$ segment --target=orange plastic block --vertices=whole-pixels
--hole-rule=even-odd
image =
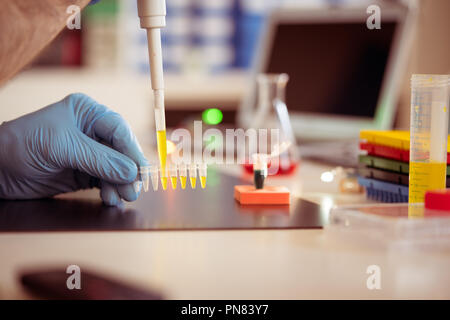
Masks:
[[[285,187],[275,186],[267,186],[262,189],[257,189],[253,186],[249,185],[238,185],[234,187],[234,196],[237,201],[241,204],[290,204],[290,194],[289,190]]]

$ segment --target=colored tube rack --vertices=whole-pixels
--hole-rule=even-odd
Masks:
[[[161,187],[163,191],[167,190],[170,181],[171,189],[176,190],[179,185],[181,189],[186,189],[189,176],[190,185],[192,189],[196,189],[198,177],[200,181],[200,185],[202,189],[206,188],[207,172],[207,163],[194,163],[188,164],[182,163],[180,164],[169,164],[166,168],[166,170],[161,170],[160,165],[141,166],[139,169],[140,181],[142,181],[144,191],[147,192],[150,186],[150,181],[154,191],[158,191],[159,187],[159,181],[161,181]]]

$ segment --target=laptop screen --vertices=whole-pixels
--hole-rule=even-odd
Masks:
[[[287,73],[290,77],[286,93],[286,100],[288,108],[292,111],[300,111],[306,113],[366,117],[373,118],[374,116],[392,44],[397,22],[383,22],[380,29],[369,30],[364,22],[357,23],[295,24],[280,24],[276,27],[268,62],[266,66],[266,72],[273,73]]]

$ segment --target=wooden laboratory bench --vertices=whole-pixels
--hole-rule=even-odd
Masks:
[[[394,252],[377,247],[369,247],[360,243],[353,243],[332,238],[322,229],[306,230],[164,231],[132,232],[78,232],[0,233],[0,299],[29,298],[17,281],[17,274],[19,270],[52,265],[67,265],[74,264],[101,272],[140,286],[160,289],[170,299],[336,299],[429,298],[450,299],[450,290],[448,272],[450,265],[450,252]],[[304,160],[300,169],[294,177],[274,182],[289,186],[295,197],[302,197],[330,207],[335,204],[364,203],[365,199],[363,194],[349,195],[340,194],[336,183],[325,183],[320,180],[321,173],[331,168]],[[369,275],[365,272],[370,265],[378,265],[381,270],[381,290],[369,290],[365,284]],[[240,168],[231,166],[224,169],[230,176],[239,174]],[[77,197],[83,197],[83,193],[78,193]]]
[[[285,230],[161,231],[18,232],[0,233],[0,299],[29,298],[19,284],[17,277],[19,270],[59,265],[74,264],[107,274],[144,287],[158,288],[170,299],[284,299],[321,298],[332,299],[431,298],[450,299],[449,271],[450,267],[450,252],[394,252],[376,246],[371,247],[330,237],[323,229]],[[75,70],[30,70],[24,72],[0,89],[0,121],[10,120],[54,102],[73,92],[84,92],[123,115],[131,125],[141,141],[149,136],[148,129],[152,124],[151,100],[148,77]],[[193,108],[201,102],[208,104],[213,100],[225,109],[239,101],[246,83],[244,75],[231,74],[212,79],[207,77],[187,78],[166,75],[167,99],[174,108]],[[319,176],[331,167],[304,160],[296,176],[271,182],[289,187],[294,197],[307,199],[329,209],[334,205],[367,203],[363,194],[352,195],[340,194],[337,183],[323,183]],[[369,275],[365,272],[370,265],[378,265],[381,269],[381,290],[369,290],[365,284]],[[95,192],[81,192],[63,196],[70,198],[99,198]],[[238,175],[241,168],[228,167],[220,169],[230,175]]]

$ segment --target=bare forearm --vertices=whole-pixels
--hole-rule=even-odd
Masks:
[[[66,12],[67,7],[73,4],[78,5],[82,8],[88,4],[90,0],[0,0],[0,85],[3,84],[33,59],[43,48],[49,44],[64,27],[69,16]]]

